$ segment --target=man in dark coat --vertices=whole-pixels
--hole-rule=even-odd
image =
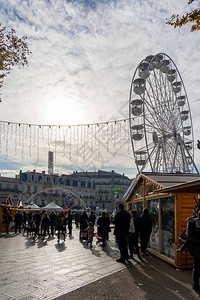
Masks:
[[[106,217],[106,213],[103,211],[101,216],[99,217],[97,221],[98,227],[98,234],[102,239],[102,244],[103,242],[102,246],[105,247],[106,237],[108,234],[109,223],[109,219]]]
[[[152,230],[152,219],[149,213],[149,209],[148,208],[144,208],[142,217],[141,218],[141,231],[140,235],[141,245],[141,252],[144,254],[146,251],[147,247],[150,237]]]
[[[129,258],[127,246],[127,240],[129,232],[130,221],[130,217],[129,213],[124,210],[124,206],[123,204],[119,204],[118,207],[118,211],[113,221],[113,223],[115,226],[114,233],[116,237],[117,242],[120,252],[121,256],[118,260],[117,258],[117,262],[125,263],[125,260]]]
[[[89,217],[89,222],[92,222],[94,227],[95,223],[96,217],[93,211],[91,211],[91,213]]]
[[[21,213],[20,211],[16,211],[14,219],[15,227],[15,232],[16,234],[18,229],[19,231],[20,234],[21,232],[21,226],[23,222],[23,218]]]
[[[6,233],[9,234],[9,227],[10,223],[12,220],[11,214],[9,210],[6,210],[3,215],[3,221],[6,227]]]
[[[80,220],[80,238],[81,240],[81,236],[84,230],[85,229],[89,226],[88,225],[89,220],[87,215],[85,211],[84,211],[82,215],[81,213]]]

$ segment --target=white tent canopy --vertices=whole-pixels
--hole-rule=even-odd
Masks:
[[[50,203],[44,207],[40,208],[43,210],[48,211],[63,211],[63,208],[59,206],[53,202]]]
[[[41,208],[38,206],[34,203],[35,204],[30,204],[24,207],[27,209],[38,210]]]

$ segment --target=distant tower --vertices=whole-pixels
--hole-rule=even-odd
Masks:
[[[53,153],[54,152],[50,151],[48,153],[48,174],[51,175],[53,174]]]

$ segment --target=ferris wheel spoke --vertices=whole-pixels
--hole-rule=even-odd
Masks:
[[[163,108],[164,109],[160,109],[161,105],[162,106],[164,102],[164,100],[162,104],[159,100],[155,101],[154,106],[151,100],[151,102],[153,107],[157,107],[156,106],[158,107],[158,111],[156,112],[156,116],[159,116],[159,118],[161,114],[163,116],[162,121],[163,121],[167,124],[165,125],[168,126],[169,117],[166,113],[167,110]],[[149,85],[153,91],[153,88],[151,83],[149,80]],[[157,97],[155,93],[154,96],[155,94],[155,99],[153,100],[156,100],[156,96]],[[149,98],[150,98],[149,92],[148,94]],[[164,120],[165,117],[165,122]],[[155,112],[155,109],[154,110]]]
[[[162,114],[163,112],[166,116],[167,118],[166,112],[169,111],[164,108],[166,107],[164,107],[166,102],[168,103],[168,101],[165,101],[163,100],[167,97],[164,97],[163,93],[161,79],[161,75],[159,71],[159,74],[158,74],[160,78],[159,80],[156,75],[155,77],[154,75],[154,79],[156,83],[157,88],[159,92],[159,97],[160,101],[159,102],[159,106],[160,106],[162,110]]]
[[[155,126],[155,124],[150,121],[150,117],[149,120],[146,116],[146,120],[147,120],[149,124],[146,124],[147,128],[146,131],[151,134],[153,133],[153,130],[149,131],[151,130],[148,130],[148,128],[155,129],[157,132],[162,133],[164,132],[167,136],[168,135],[172,133],[170,131],[166,131],[166,129],[165,129],[161,132],[160,128]]]
[[[160,92],[161,101],[160,102],[163,109],[163,113],[165,114],[167,120],[170,120],[169,115],[171,110],[170,106],[171,100],[168,94],[166,89],[166,85],[164,85],[163,79],[163,75],[161,71],[159,70],[159,80],[156,76],[155,79],[157,84],[159,88]]]
[[[147,81],[149,85],[149,86],[151,89],[154,101],[155,102],[154,105],[153,104],[151,100],[152,105],[155,106],[157,109],[157,111],[160,115],[162,112],[163,111],[159,111],[161,107],[159,99],[159,95],[158,90],[156,85],[156,87],[155,92],[153,86],[152,87],[152,83],[150,79],[147,79]],[[147,90],[148,94],[148,95],[150,99],[150,94]],[[154,78],[155,80],[155,77]]]
[[[145,101],[147,110],[149,111],[149,113],[154,120],[156,124],[156,125],[159,129],[161,127],[161,123],[166,125],[164,126],[167,128],[168,128],[168,124],[166,120],[163,119],[159,113],[160,112],[157,112],[154,108],[152,104],[152,107],[148,101]]]

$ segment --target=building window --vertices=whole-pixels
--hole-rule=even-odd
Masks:
[[[85,187],[85,182],[83,181],[81,181],[81,187]]]
[[[29,192],[30,194],[31,190],[31,186],[27,186],[27,192]]]
[[[18,190],[18,185],[16,184],[14,184],[14,190]]]
[[[45,206],[45,201],[46,200],[42,199],[42,206]]]
[[[6,187],[9,191],[10,187],[10,184],[6,184]]]
[[[34,193],[37,193],[37,186],[34,186]]]
[[[70,186],[70,180],[68,178],[66,181],[66,185]]]
[[[88,182],[87,187],[90,188],[91,188],[91,184],[92,183]]]
[[[39,181],[38,180],[37,176],[35,176],[34,179],[35,182]]]
[[[28,181],[31,182],[31,176],[28,176]]]
[[[46,181],[46,177],[43,177],[42,180],[44,184]]]
[[[78,186],[78,181],[77,180],[73,180],[73,186]]]

